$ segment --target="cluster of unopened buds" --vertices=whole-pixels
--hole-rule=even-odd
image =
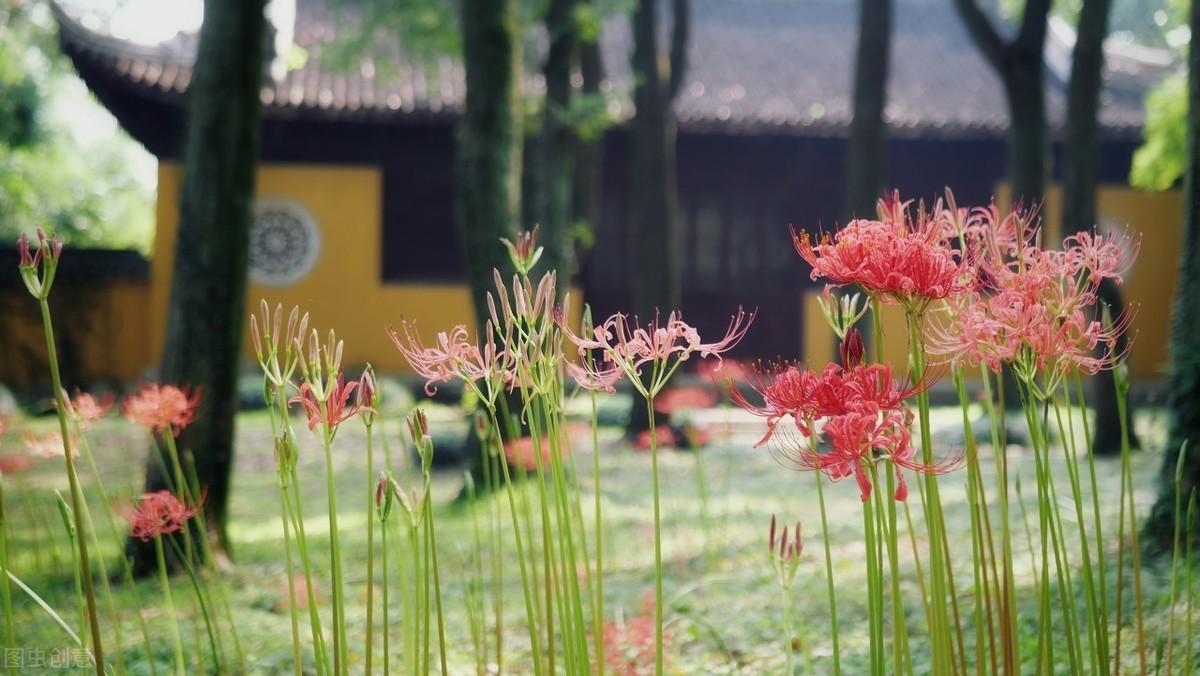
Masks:
[[[28,234],[22,233],[18,239],[17,247],[20,260],[19,269],[24,284],[31,295],[40,300],[45,301],[49,296],[63,250],[63,244],[56,235],[47,236],[41,228],[36,231],[37,243],[32,248]]]
[[[803,543],[801,535],[801,526],[798,521],[794,527],[794,531],[790,532],[785,524],[780,535],[777,531],[776,516],[772,514],[769,531],[769,548],[770,562],[782,589],[786,590],[790,589],[795,579],[803,549]]]

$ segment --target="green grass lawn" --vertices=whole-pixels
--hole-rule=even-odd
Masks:
[[[803,523],[806,550],[791,597],[801,629],[795,644],[800,673],[830,673],[831,645],[815,476],[783,466],[765,449],[752,449],[762,429],[739,415],[725,437],[720,413],[709,412],[718,436],[701,454],[710,501],[709,527],[702,523],[694,454],[672,450],[662,452],[669,672],[678,673],[782,673],[784,657],[784,599],[767,560],[767,527],[771,515]],[[236,624],[236,635],[252,673],[282,673],[291,671],[291,641],[279,500],[268,419],[249,412],[238,420],[238,452],[229,530],[237,563],[221,571]],[[643,596],[653,585],[653,544],[649,457],[626,448],[615,429],[605,429],[601,437],[605,554],[606,611],[609,619],[641,613]],[[76,629],[80,624],[68,548],[52,491],[65,489],[61,458],[38,461],[30,470],[5,477],[13,569]],[[451,671],[464,674],[474,669],[463,593],[470,575],[473,513],[486,523],[487,510],[500,506],[507,534],[507,505],[489,496],[474,507],[453,501],[463,482],[457,470],[437,474],[434,487]],[[335,463],[353,668],[362,670],[368,482],[362,425],[351,420],[336,439]],[[859,493],[852,480],[827,489],[845,674],[863,672],[868,640]],[[121,509],[139,489],[149,437],[124,421],[107,420],[89,434],[107,487]],[[313,439],[298,426],[305,448],[300,461],[306,527],[315,559],[319,608],[328,613],[328,536],[323,459]],[[965,502],[965,470],[940,479],[968,653],[972,654],[970,528]],[[505,662],[508,673],[527,673],[530,667],[518,570],[511,546],[505,564]],[[1033,563],[1019,509],[1012,512],[1025,658],[1032,658],[1038,622],[1031,589]],[[25,595],[16,592],[16,624],[22,646],[45,651],[72,647],[65,633]],[[907,612],[918,674],[927,651],[922,606],[906,530],[901,544]],[[156,581],[140,582],[137,596],[148,604],[142,609],[156,638],[153,658],[160,673],[169,673],[172,652]],[[124,654],[132,673],[150,673],[134,617],[135,593],[118,585],[113,594],[123,613]],[[1105,541],[1114,560],[1119,463],[1097,460],[1101,499],[1108,519]],[[173,585],[188,653],[204,634],[187,578],[180,576]],[[1146,452],[1134,460],[1139,517],[1149,511],[1160,456]],[[591,525],[592,454],[589,434],[574,440],[585,519]],[[1153,627],[1165,622],[1166,562],[1145,573]],[[90,471],[82,471],[110,572],[117,570],[117,547],[108,537]],[[1031,455],[1018,447],[1010,450],[1010,468],[1024,477],[1031,525],[1036,530]],[[22,430],[50,430],[51,420],[20,421],[0,444],[0,452],[18,451]],[[1063,520],[1070,532],[1076,527],[1060,453],[1056,453]],[[392,417],[384,428],[393,453],[401,455],[400,419]],[[994,494],[993,457],[986,446],[981,452],[986,486]],[[925,533],[915,486],[909,501],[919,540]],[[935,412],[935,427],[954,428],[958,409]],[[1158,426],[1149,415],[1139,422],[1143,440],[1154,443]],[[399,606],[392,603],[393,651],[400,645]],[[1124,635],[1125,654],[1132,657],[1132,631]],[[113,626],[106,627],[109,652],[115,648]],[[225,631],[225,650],[234,650]]]

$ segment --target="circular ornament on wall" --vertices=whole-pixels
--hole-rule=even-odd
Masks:
[[[254,217],[249,236],[249,275],[254,282],[270,286],[286,286],[304,279],[312,270],[319,256],[321,245],[320,229],[316,221],[304,206],[292,199],[280,197],[265,197],[257,199],[254,205]]]

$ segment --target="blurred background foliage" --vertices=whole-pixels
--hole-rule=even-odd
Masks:
[[[128,248],[149,252],[152,236],[153,212],[152,205],[153,159],[120,129],[113,118],[93,99],[58,49],[56,36],[48,6],[41,2],[12,0],[0,3],[0,217],[0,241],[12,241],[21,232],[40,227],[56,231],[71,245],[83,247]]]

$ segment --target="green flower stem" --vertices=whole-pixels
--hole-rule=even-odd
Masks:
[[[654,395],[646,397],[650,434],[650,449],[651,455],[654,532],[655,580],[655,676],[663,676],[665,670],[663,605],[664,601],[662,565],[660,490],[658,455],[654,403]],[[657,361],[655,367],[656,371],[658,367]]]
[[[603,634],[604,624],[604,598],[603,585],[604,575],[603,552],[603,532],[601,478],[598,412],[595,391],[590,391],[593,455],[593,469],[595,565],[594,599],[592,616],[596,674],[603,676],[605,663]]]
[[[172,596],[170,583],[162,543],[162,536],[154,538],[156,557],[160,580],[167,610],[167,618],[172,637],[175,654],[175,670],[177,676],[181,676],[185,673],[183,648],[177,620],[177,616]]]
[[[870,657],[870,673],[874,676],[882,676],[886,671],[884,653],[882,624],[883,614],[880,604],[881,598],[879,568],[877,559],[876,528],[871,499],[862,500],[862,510],[866,555],[868,609]]]
[[[531,651],[534,664],[534,673],[538,676],[542,675],[541,653],[538,636],[538,624],[531,592],[531,584],[525,555],[517,505],[507,458],[503,451],[501,431],[494,410],[490,410],[491,422],[494,433],[493,437],[498,445],[497,451],[501,465],[513,528],[514,538],[521,576]]]
[[[85,532],[82,521],[81,506],[83,499],[82,492],[75,469],[67,420],[67,411],[59,368],[57,353],[49,304],[45,298],[40,297],[39,301],[58,419],[64,450],[64,459],[68,478],[76,541],[79,558],[79,569],[85,592],[88,623],[91,636],[91,646],[97,675],[104,674],[104,654]]]
[[[1077,370],[1073,375],[1081,417],[1089,474],[1092,508],[1093,523],[1096,545],[1097,578],[1099,582],[1098,592],[1101,620],[1102,651],[1105,656],[1109,656],[1108,635],[1108,622],[1109,618],[1106,549],[1103,531],[1098,483],[1087,407],[1080,374]],[[1105,660],[1102,673],[1107,674],[1111,665]],[[1068,397],[1068,410],[1070,410],[1070,402]]]
[[[442,598],[436,536],[435,532],[432,501],[429,497],[429,478],[427,474],[426,479],[426,503],[425,514],[429,553],[431,561],[435,600],[437,604],[438,639],[440,654],[440,665],[443,676],[448,676],[446,640],[445,636],[444,605]]]
[[[389,583],[390,571],[388,561],[388,523],[386,518],[380,513],[382,584],[382,618],[383,630],[382,634],[383,666],[382,672],[390,675],[390,628]],[[388,474],[390,477],[390,468]]]
[[[194,566],[183,557],[183,552],[179,545],[173,540],[169,540],[177,557],[181,558],[186,572],[192,584],[196,597],[201,609],[207,632],[210,650],[214,660],[216,669],[219,674],[224,672],[221,655],[218,645],[206,595],[196,574]]]
[[[337,520],[336,489],[334,478],[334,468],[332,454],[332,430],[327,428],[322,435],[322,444],[326,465],[326,483],[327,493],[332,583],[331,593],[334,618],[333,636],[334,672],[340,676],[348,670],[346,645],[343,582],[341,564],[340,538]],[[321,407],[327,407],[327,403],[323,403]]]
[[[117,520],[113,513],[112,504],[81,424],[76,420],[76,427],[82,453],[91,470],[93,479],[100,497],[110,536],[118,551],[122,551],[125,545],[124,535],[117,526]],[[142,612],[143,605],[138,587],[134,582],[131,562],[127,556],[120,556],[123,581],[132,594],[144,649],[148,655],[153,653],[149,631]],[[86,502],[84,515],[93,538],[93,544],[99,552],[100,547]],[[117,651],[118,671],[124,671],[122,651]],[[120,635],[120,622],[114,622],[118,644],[122,643]],[[148,662],[152,676],[156,676],[157,668],[153,660]],[[102,577],[105,581],[106,594],[110,594],[107,581],[108,576],[106,571],[102,569]],[[103,558],[99,561],[103,566]]]
[[[1086,525],[1087,518],[1083,503],[1082,492],[1076,456],[1077,451],[1070,416],[1071,408],[1069,398],[1066,403],[1068,413],[1066,426],[1064,426],[1064,416],[1057,396],[1052,396],[1051,400],[1059,430],[1060,437],[1064,439],[1063,448],[1078,526],[1082,558],[1082,569],[1086,608],[1089,630],[1087,634],[1091,671],[1095,673],[1107,674],[1108,659],[1105,637],[1107,631],[1098,598]],[[1069,396],[1069,392],[1064,387],[1064,396]]]
[[[292,522],[305,581],[305,588],[317,675],[322,676],[330,672],[329,656],[327,652],[320,620],[315,601],[316,597],[313,582],[306,532],[303,521],[302,504],[299,489],[299,477],[293,462],[285,471],[286,477],[281,477],[281,490],[284,495],[285,518]],[[297,453],[297,444],[295,434],[291,426],[287,403],[286,392],[281,388],[275,392],[275,401],[278,408],[279,425],[290,453]]]
[[[932,615],[929,629],[932,651],[932,664],[934,673],[950,673],[955,670],[953,641],[949,618],[946,612],[946,598],[953,595],[953,590],[947,588],[947,563],[942,531],[943,519],[936,477],[933,473],[927,473],[923,478],[923,495],[927,502],[925,514],[929,545],[930,585]],[[922,322],[923,318],[910,312],[907,316],[910,338],[910,355],[911,380],[919,383],[925,374],[925,355]],[[917,395],[918,413],[921,433],[922,461],[928,464],[933,463],[928,394],[923,388]]]
[[[1004,645],[1004,674],[1018,673],[1021,664],[1015,593],[1015,577],[1009,505],[1009,485],[1006,449],[1001,439],[1004,429],[1003,413],[997,413],[991,387],[991,376],[984,365],[980,365],[980,374],[984,390],[984,403],[987,411],[996,470],[997,492],[1000,511],[1002,588],[1000,605],[1001,613],[1002,638]],[[1003,394],[998,397],[1003,406]]]
[[[970,517],[973,556],[975,648],[976,670],[980,671],[984,662],[983,650],[985,646],[984,629],[985,622],[984,611],[986,590],[984,581],[986,552],[982,539],[982,526],[980,522],[980,511],[985,508],[977,492],[979,467],[977,446],[970,420],[969,401],[961,371],[955,366],[953,372],[954,384],[959,398],[965,441],[966,460],[968,477],[967,488]],[[994,664],[995,646],[990,643],[986,646],[993,658],[993,672],[995,672]]]
[[[1141,558],[1130,457],[1131,452],[1127,419],[1127,405],[1126,392],[1118,392],[1118,411],[1121,433],[1121,454],[1123,485],[1123,491],[1128,497],[1131,543],[1131,555],[1133,571],[1136,618],[1137,642],[1140,667],[1143,674],[1147,672],[1146,659],[1147,654],[1144,624],[1144,604],[1141,574]],[[1122,389],[1119,385],[1118,390]]]
[[[794,612],[792,608],[792,601],[790,591],[787,587],[783,587],[782,594],[785,617],[785,630],[786,672],[788,676],[792,676],[795,672],[793,643],[796,632],[794,620]]]
[[[1193,656],[1193,589],[1192,585],[1193,573],[1192,547],[1195,524],[1197,493],[1194,487],[1189,496],[1186,521],[1185,570],[1186,581],[1185,588],[1186,607],[1185,634],[1186,640],[1185,645],[1184,672],[1185,676],[1190,676],[1194,667]]]
[[[827,514],[821,472],[814,473],[820,510],[823,546],[825,562],[827,590],[830,614],[830,624],[832,644],[833,668],[834,676],[841,676],[841,661],[834,574],[832,560]]]
[[[889,470],[887,482],[888,499],[887,506],[886,541],[888,555],[893,627],[893,673],[899,674],[903,669],[911,676],[912,670],[912,662],[900,583],[896,500],[890,499],[895,493],[896,487],[895,472]],[[882,519],[882,510],[879,517]]]
[[[289,610],[292,641],[294,672],[295,676],[301,676],[303,669],[303,664],[299,631],[299,623],[293,558],[290,532],[287,515],[286,491],[282,485],[280,488],[281,524],[283,531],[286,570],[288,578]]]
[[[0,472],[0,579],[0,599],[4,613],[5,647],[6,651],[16,648],[15,632],[12,606],[11,585],[8,575],[10,567],[8,552],[7,527],[7,516],[5,508],[4,476]],[[10,671],[6,664],[6,672]]]
[[[1165,673],[1173,674],[1173,645],[1175,630],[1175,611],[1180,550],[1182,545],[1181,536],[1181,527],[1183,522],[1182,483],[1184,467],[1188,449],[1188,443],[1184,441],[1179,451],[1173,485],[1175,495],[1174,514],[1173,553],[1172,557],[1170,595],[1168,609],[1169,619],[1166,640],[1166,666]]]
[[[366,494],[368,523],[367,534],[367,567],[366,590],[366,627],[364,643],[365,674],[372,674],[373,658],[372,646],[374,627],[374,559],[375,555],[374,532],[374,520],[369,517],[374,510],[375,489],[377,478],[374,471],[374,465],[372,425],[366,424],[366,465],[367,483]],[[383,625],[386,631],[386,617]]]

